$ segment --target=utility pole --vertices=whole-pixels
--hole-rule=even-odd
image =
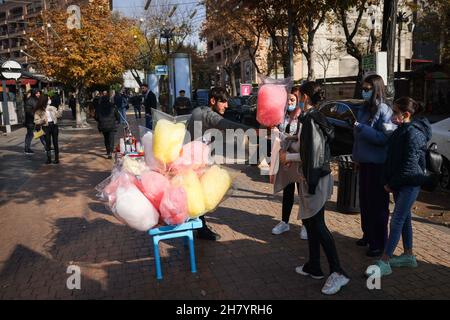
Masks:
[[[289,1],[288,4],[288,40],[289,60],[289,75],[293,80],[294,76],[294,61],[293,63],[294,58],[293,27],[292,7],[291,2],[293,1]]]
[[[395,95],[395,90],[394,81],[395,77],[394,73],[395,63],[395,42],[396,32],[397,14],[398,0],[393,0],[389,1],[384,1],[383,20],[383,27],[382,40],[381,51],[387,51],[387,88],[386,93],[389,98],[393,98]]]

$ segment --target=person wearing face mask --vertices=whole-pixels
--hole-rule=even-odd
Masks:
[[[205,134],[206,131],[212,129],[217,129],[223,131],[227,129],[242,129],[245,131],[251,128],[248,126],[225,119],[223,116],[228,106],[228,101],[229,95],[225,88],[221,87],[214,87],[209,92],[209,106],[198,107],[194,109],[187,125],[187,131],[189,132],[191,141],[202,138],[205,143],[209,143],[208,138]],[[203,223],[203,227],[197,231],[198,238],[202,239],[215,241],[220,239],[220,235],[214,232],[208,227],[204,216],[199,217]]]
[[[431,138],[432,132],[429,121],[425,118],[415,117],[422,111],[422,107],[412,99],[408,97],[402,97],[395,101],[393,109],[393,122],[399,126],[389,139],[388,154],[384,174],[384,187],[387,192],[393,192],[395,205],[390,224],[390,233],[381,259],[374,263],[380,268],[381,276],[392,274],[392,267],[417,267],[417,262],[413,252],[413,238],[411,220],[411,209],[420,191],[420,186],[426,182],[427,178],[425,174],[426,162],[425,156],[428,142]],[[402,236],[404,254],[397,257],[392,257],[399,240]]]
[[[368,245],[370,249],[365,253],[370,257],[376,257],[382,255],[387,239],[387,227],[389,215],[389,195],[384,189],[382,181],[383,170],[387,154],[388,139],[394,128],[391,121],[392,110],[385,102],[385,88],[383,80],[380,76],[375,74],[365,78],[362,87],[362,95],[365,101],[364,105],[359,110],[354,127],[354,141],[352,153],[353,159],[359,168],[359,196],[363,237],[356,244],[364,247]]]
[[[299,93],[298,87],[294,87],[289,96],[287,110],[284,122],[279,125],[278,131],[284,134],[285,138],[297,138],[299,127],[298,117],[300,116],[301,110],[297,101],[297,97]],[[272,234],[277,235],[281,234],[290,230],[289,221],[294,201],[296,184],[297,186],[297,191],[300,187],[298,183],[293,182],[287,184],[283,189],[282,212],[282,219],[272,230]],[[287,168],[278,168],[282,171],[277,171],[277,178],[282,180],[281,184],[285,184],[287,179],[289,181],[295,180],[294,176],[298,176],[297,171],[286,167]],[[305,227],[303,226],[300,232],[300,236],[302,240],[307,240],[307,232]]]
[[[330,274],[322,289],[322,293],[328,295],[336,294],[344,286],[348,284],[350,280],[344,271],[340,264],[334,239],[325,222],[325,203],[331,198],[333,187],[330,164],[331,159],[330,144],[334,137],[334,131],[333,126],[329,124],[325,116],[319,111],[317,107],[323,96],[321,87],[313,81],[303,83],[300,89],[301,95],[300,99],[305,102],[304,111],[300,118],[301,127],[298,131],[298,143],[292,146],[292,152],[280,152],[280,164],[287,166],[297,165],[298,173],[302,176],[302,180],[299,184],[299,216],[307,230],[309,253],[309,261],[303,265],[296,267],[295,271],[299,274],[319,280],[324,278],[320,262],[320,248],[323,248],[329,264]]]

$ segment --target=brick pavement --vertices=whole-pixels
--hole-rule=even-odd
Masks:
[[[419,267],[415,270],[395,270],[392,275],[382,279],[382,290],[368,291],[362,274],[371,259],[365,257],[364,250],[354,245],[355,240],[361,236],[359,216],[335,213],[335,196],[327,205],[327,222],[335,238],[343,266],[352,279],[349,285],[335,297],[325,297],[319,292],[324,282],[302,277],[294,272],[295,267],[305,262],[308,243],[299,239],[299,223],[296,219],[297,205],[293,209],[291,232],[278,236],[272,236],[271,229],[279,220],[281,209],[281,195],[272,195],[270,186],[255,167],[240,165],[228,166],[234,175],[238,190],[207,218],[211,226],[223,236],[219,243],[196,240],[197,274],[190,274],[187,252],[179,239],[160,244],[164,279],[156,281],[149,236],[144,233],[135,231],[119,223],[95,197],[95,185],[109,175],[112,162],[105,157],[101,135],[95,130],[72,130],[67,126],[62,129],[61,165],[53,166],[24,164],[29,170],[24,173],[17,171],[17,180],[0,170],[3,185],[1,189],[0,220],[0,299],[274,299],[450,299],[450,234],[448,228],[437,228],[428,222],[414,221],[414,238]],[[0,137],[1,146],[6,145],[12,160],[4,161],[6,150],[2,149],[2,167],[21,158],[22,134],[19,130],[9,137]],[[78,265],[82,270],[81,290],[66,289],[67,267],[72,264]],[[42,151],[34,161],[43,163]],[[327,271],[326,261],[323,256],[323,270]]]

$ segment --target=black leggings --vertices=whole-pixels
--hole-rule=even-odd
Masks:
[[[53,142],[53,144],[55,155],[59,154],[59,147],[58,138],[59,132],[58,125],[53,123],[54,122],[51,122],[47,124],[49,125],[43,127],[44,133],[45,131],[46,150],[48,153],[51,149],[51,142]]]
[[[297,183],[292,183],[288,185],[283,189],[282,211],[282,221],[289,224],[289,220],[293,206],[294,202],[295,194],[295,187],[297,184],[297,190],[299,190],[299,184]]]
[[[308,265],[314,273],[322,273],[320,265],[320,246],[322,246],[325,252],[329,264],[330,274],[334,272],[346,275],[340,265],[340,264],[335,244],[333,237],[326,225],[324,215],[325,208],[323,207],[316,215],[310,218],[302,220],[303,224],[306,228],[308,236],[309,254],[309,260]]]
[[[114,148],[114,143],[115,131],[109,131],[105,132],[102,132],[104,136],[104,141],[107,153],[110,154],[113,152]]]

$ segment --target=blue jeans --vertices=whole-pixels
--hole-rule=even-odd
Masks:
[[[151,131],[152,129],[152,117],[147,115],[147,113],[145,116],[146,128],[150,129]]]
[[[120,114],[120,123],[123,124],[125,123],[126,115],[126,111],[128,111],[124,108],[122,108],[118,110]]]
[[[411,218],[411,209],[420,191],[420,186],[405,186],[394,192],[394,199],[395,203],[394,212],[390,224],[390,231],[388,240],[386,245],[385,252],[391,258],[400,239],[400,234],[402,238],[404,250],[412,249],[413,241]]]

